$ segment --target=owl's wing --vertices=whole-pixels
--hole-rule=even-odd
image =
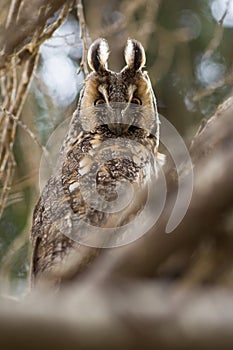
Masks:
[[[71,274],[78,274],[100,253],[100,249],[80,245],[75,241],[68,237],[72,229],[72,222],[74,221],[75,213],[71,219],[71,211],[68,198],[61,185],[61,179],[52,176],[44,190],[35,208],[33,216],[33,223],[31,231],[32,250],[31,273],[31,280],[32,284],[39,281],[49,280],[51,284],[59,284],[63,278],[71,278]]]

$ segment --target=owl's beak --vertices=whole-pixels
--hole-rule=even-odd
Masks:
[[[118,107],[116,108],[114,108],[113,111],[114,111],[112,119],[108,126],[111,131],[118,136],[126,132],[127,132],[128,129],[130,125],[123,122],[123,109]]]
[[[118,136],[122,135],[122,134],[126,133],[129,127],[129,125],[125,124],[121,124],[113,123],[108,125],[111,132],[112,132]]]

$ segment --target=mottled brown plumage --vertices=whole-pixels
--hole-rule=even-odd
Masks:
[[[140,210],[141,204],[136,204],[129,210],[113,207],[118,197],[117,191],[120,183],[127,187],[131,183],[135,192],[148,182],[152,171],[156,171],[156,164],[159,136],[159,122],[155,99],[147,73],[142,71],[145,61],[145,55],[144,50],[140,43],[134,40],[128,40],[125,52],[126,65],[119,74],[107,69],[108,49],[107,42],[103,39],[98,39],[91,46],[88,53],[88,60],[92,72],[87,78],[76,110],[71,121],[68,134],[64,140],[57,166],[53,174],[49,180],[35,208],[31,233],[33,249],[32,268],[32,279],[36,281],[48,275],[58,281],[57,273],[66,259],[72,254],[77,258],[77,270],[81,270],[87,266],[100,251],[99,247],[107,247],[106,240],[113,239],[112,235],[102,237],[99,228],[118,227],[130,221]],[[91,229],[86,228],[87,223]]]

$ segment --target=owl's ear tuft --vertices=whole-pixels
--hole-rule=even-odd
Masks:
[[[88,51],[88,63],[90,67],[93,71],[100,72],[101,72],[107,69],[107,62],[109,54],[109,48],[108,43],[105,39],[101,38],[96,40],[95,40],[90,47]]]
[[[136,71],[140,70],[145,64],[146,60],[145,52],[143,47],[141,43],[137,41],[132,39],[128,39],[125,49],[125,60],[129,69]]]

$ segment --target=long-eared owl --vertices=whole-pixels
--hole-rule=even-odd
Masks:
[[[31,237],[33,249],[31,269],[32,281],[50,277],[59,283],[62,278],[61,268],[72,255],[76,260],[75,271],[82,271],[105,247],[116,247],[133,241],[135,231],[140,225],[140,221],[133,226],[134,219],[139,215],[142,205],[140,201],[136,202],[135,195],[150,179],[156,171],[158,161],[159,123],[156,101],[148,75],[142,69],[145,64],[145,52],[139,41],[128,39],[124,53],[126,65],[120,72],[112,72],[107,66],[109,53],[108,42],[104,39],[97,39],[90,47],[88,53],[88,62],[92,71],[85,80],[77,108],[70,123],[68,132],[63,143],[55,170],[44,189],[34,210]]]

